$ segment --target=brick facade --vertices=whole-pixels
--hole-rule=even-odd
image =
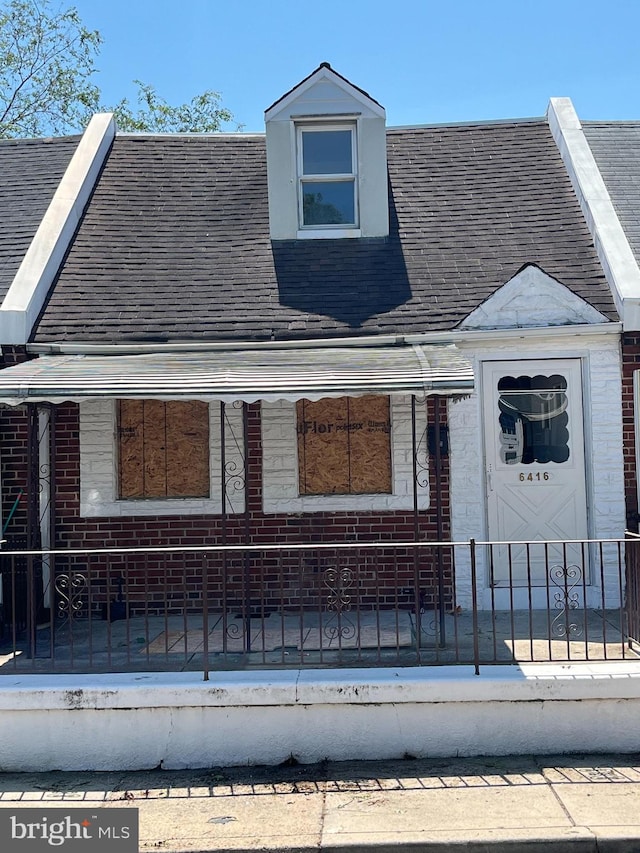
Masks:
[[[639,522],[637,488],[635,423],[633,375],[635,370],[640,370],[640,333],[623,333],[622,344],[622,400],[624,468],[626,513],[628,530],[637,531]]]
[[[436,477],[433,458],[429,460],[429,509],[394,511],[321,512],[265,514],[263,507],[261,404],[248,405],[248,457],[246,487],[247,511],[232,516],[208,515],[123,517],[82,517],[80,513],[80,470],[79,405],[67,403],[55,407],[55,468],[52,489],[55,499],[55,549],[77,549],[131,547],[160,547],[235,544],[268,545],[349,543],[388,540],[391,548],[359,555],[331,550],[308,553],[263,554],[246,564],[243,555],[233,554],[223,563],[219,554],[207,557],[207,595],[209,607],[239,608],[246,594],[253,607],[316,606],[325,592],[324,570],[333,565],[350,568],[358,588],[357,603],[362,606],[376,602],[382,607],[413,606],[418,589],[425,602],[434,601],[437,559],[434,553],[422,559],[418,582],[412,549],[393,549],[390,543],[418,539],[450,539],[448,458],[443,456],[440,474],[440,518],[434,488]],[[126,598],[135,609],[162,613],[166,602],[192,601],[197,608],[202,597],[203,556],[198,554],[114,556],[107,562],[105,556],[57,558],[57,571],[75,567],[89,575],[94,605],[117,593],[117,577],[126,577]],[[28,478],[26,448],[27,428],[26,409],[4,409],[0,415],[2,435],[3,518],[7,518],[21,490],[27,491]],[[22,498],[7,528],[8,543],[22,541],[27,527],[27,500]],[[427,401],[428,423],[434,423],[434,401]],[[446,423],[446,406],[440,406],[440,423]],[[450,554],[444,553],[441,569],[450,565]],[[449,580],[447,598],[451,600]]]

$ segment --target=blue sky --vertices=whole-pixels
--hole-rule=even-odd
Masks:
[[[367,91],[386,108],[389,126],[523,117],[544,115],[550,96],[569,96],[583,119],[640,119],[640,0],[395,0],[326,0],[308,4],[288,0],[75,0],[61,5],[76,5],[86,27],[99,30],[105,40],[98,62],[100,84],[106,103],[135,95],[134,78],[153,85],[168,102],[179,105],[205,89],[220,91],[225,105],[247,131],[263,130],[263,110],[323,61]]]

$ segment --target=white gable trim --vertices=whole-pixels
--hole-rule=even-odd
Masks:
[[[25,255],[0,309],[0,344],[23,344],[27,342],[84,210],[115,134],[115,124],[112,114],[96,114],[90,121]]]
[[[603,267],[625,330],[640,330],[640,271],[586,138],[570,98],[551,98],[547,114],[550,128],[568,172],[593,238],[597,253]]]
[[[276,120],[280,113],[286,111],[290,105],[309,89],[322,80],[328,80],[347,93],[350,97],[381,118],[386,118],[386,111],[377,103],[336,73],[328,66],[322,65],[304,81],[299,84],[280,100],[265,112],[265,121]]]
[[[525,267],[467,316],[458,328],[466,330],[532,328],[607,323],[607,318],[584,300],[538,267],[532,264]]]

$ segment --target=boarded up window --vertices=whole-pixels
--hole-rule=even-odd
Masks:
[[[119,498],[125,499],[209,497],[209,416],[207,403],[193,401],[121,400],[118,405]]]
[[[364,396],[356,398],[323,399],[315,402],[303,400],[297,402],[297,421],[299,476],[299,490],[302,495],[391,493],[391,460],[390,437],[391,430],[389,398],[379,396]]]

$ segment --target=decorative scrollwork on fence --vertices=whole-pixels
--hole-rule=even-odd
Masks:
[[[419,597],[419,607],[416,616],[416,636],[434,638],[439,634],[438,610],[428,606],[426,599],[426,595],[424,590],[420,590]]]
[[[324,635],[331,640],[341,640],[352,639],[356,634],[356,626],[351,618],[345,615],[351,610],[352,602],[351,592],[354,582],[352,570],[346,567],[338,567],[332,566],[325,570],[323,580],[324,585],[328,591],[326,606],[327,611],[332,614],[324,626]]]
[[[244,624],[240,621],[233,620],[226,622],[225,631],[227,638],[232,639],[242,639],[244,635]]]
[[[42,493],[46,484],[51,484],[51,479],[52,473],[50,464],[46,463],[44,464],[40,464],[38,470],[38,491]]]
[[[70,619],[81,614],[85,608],[86,603],[85,599],[85,595],[88,585],[86,576],[79,572],[70,572],[57,575],[55,582],[55,586],[57,605],[57,611],[59,619]]]
[[[227,497],[231,498],[234,493],[242,493],[245,487],[245,474],[244,467],[233,461],[228,461],[225,466],[225,490]]]
[[[229,419],[225,408],[224,423],[224,438],[225,444],[234,457],[225,462],[224,469],[224,493],[233,510],[233,496],[240,496],[244,493],[246,482],[246,459],[242,441],[234,428],[234,423]],[[242,401],[234,401],[231,405],[232,409],[243,408]]]
[[[416,445],[415,454],[415,477],[417,486],[421,488],[428,488],[429,482],[429,463],[428,440],[428,431],[426,427]]]
[[[560,638],[567,638],[581,636],[583,632],[582,627],[576,622],[570,620],[570,611],[580,608],[580,597],[576,588],[580,585],[582,578],[582,569],[577,565],[553,565],[548,572],[552,583],[558,588],[553,592],[554,608],[559,611],[551,623],[551,630],[553,635]]]
[[[438,635],[439,627],[437,619],[435,616],[426,616],[424,611],[420,610],[419,620],[420,634],[426,637],[430,637],[434,638]]]

